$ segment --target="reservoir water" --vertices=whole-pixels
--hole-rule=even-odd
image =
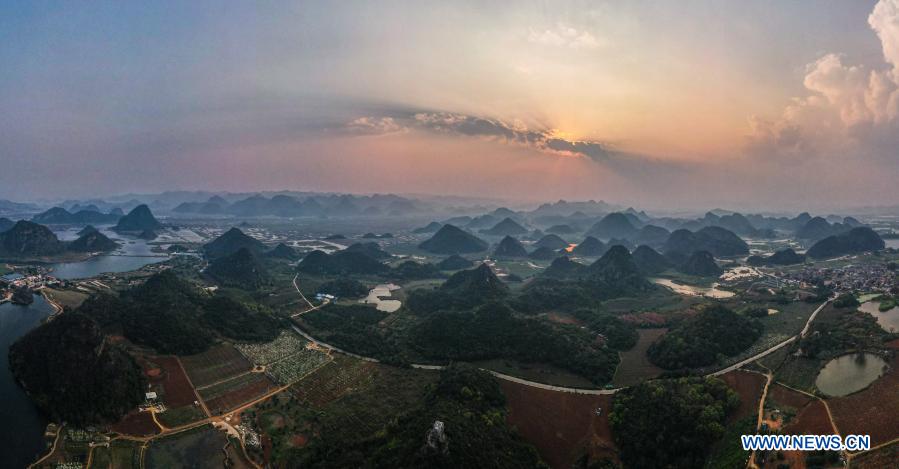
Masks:
[[[886,361],[875,354],[863,352],[844,355],[833,359],[824,366],[816,378],[815,385],[821,392],[830,396],[845,396],[863,389],[883,375],[887,367]]]
[[[16,340],[39,325],[41,321],[53,312],[52,306],[46,302],[42,296],[35,296],[35,302],[27,307],[7,303],[0,304],[0,350],[2,354],[0,366],[0,420],[3,424],[0,428],[0,468],[24,468],[46,450],[43,435],[47,423],[30,400],[15,382],[8,366],[8,349]],[[152,247],[143,240],[123,237],[111,231],[103,230],[104,234],[120,243],[121,247],[115,252],[94,257],[84,261],[50,264],[53,276],[63,279],[75,279],[91,277],[104,273],[133,271],[146,265],[167,260],[169,255],[151,252]],[[76,229],[56,232],[61,240],[70,240],[77,238]]]
[[[35,302],[28,306],[14,305],[8,302],[0,305],[0,361],[0,419],[4,423],[0,428],[0,445],[3,449],[0,453],[0,467],[9,468],[22,468],[34,461],[46,449],[43,436],[47,422],[41,415],[25,393],[15,382],[8,366],[8,349],[19,338],[40,324],[42,320],[53,312],[52,306],[47,303],[42,296],[35,296]]]
[[[120,244],[120,248],[112,253],[96,256],[84,261],[50,264],[49,266],[53,271],[51,275],[61,279],[77,279],[91,277],[104,273],[126,272],[136,270],[146,265],[164,261],[170,257],[165,254],[152,252],[152,247],[145,240],[120,236],[114,232],[106,230],[100,230],[107,236]],[[65,240],[75,239],[77,230],[56,231],[59,238]]]
[[[866,312],[875,317],[883,329],[890,332],[899,331],[899,307],[894,307],[885,311],[879,311],[880,302],[869,301],[862,304],[858,309],[861,311]]]

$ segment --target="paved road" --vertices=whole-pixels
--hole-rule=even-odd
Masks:
[[[760,353],[741,361],[721,370],[712,373],[707,376],[718,376],[737,369],[772,353],[806,335],[812,322],[820,311],[832,301],[829,299],[818,307],[810,316],[801,332],[798,334]]]
[[[551,385],[532,381],[508,375],[487,369],[480,368],[496,377],[504,380],[536,388],[554,391],[579,394],[602,395],[613,394],[625,388],[602,389],[585,389]],[[820,311],[833,300],[829,299],[818,307],[810,316],[800,333],[768,349],[718,371],[710,373],[704,376],[720,376],[755,361],[776,351],[800,338],[805,336],[812,322]],[[319,341],[301,329],[298,325],[294,324],[293,329],[308,340],[322,347],[331,349],[337,352],[362,360],[377,363],[378,359],[363,356],[346,351],[332,345]],[[325,306],[327,302],[317,306],[313,306],[300,291],[297,282],[297,275],[293,282],[296,289],[303,299],[313,308],[291,316],[295,317]],[[411,364],[412,368],[428,370],[440,370],[446,367],[441,365]]]

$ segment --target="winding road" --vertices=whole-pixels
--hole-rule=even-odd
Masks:
[[[500,379],[532,387],[551,391],[593,395],[612,395],[626,387],[607,389],[589,389],[550,385],[508,375],[484,368],[479,368]],[[829,299],[817,308],[809,317],[800,333],[761,352],[720,370],[704,375],[713,377],[722,375],[753,362],[770,354],[806,335],[812,323],[818,314],[833,300]],[[379,363],[378,359],[352,353],[316,339],[302,329],[294,322],[293,329],[309,341],[317,345],[351,357],[370,362]],[[298,274],[293,278],[293,285],[303,300],[309,305],[310,309],[293,314],[290,318],[295,318],[323,307],[329,303],[326,301],[316,307],[301,292],[297,282]],[[445,365],[409,364],[412,368],[428,370],[442,370]]]

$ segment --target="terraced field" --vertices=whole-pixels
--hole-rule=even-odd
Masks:
[[[251,369],[252,365],[235,347],[228,345],[219,345],[199,354],[181,358],[182,362],[188,375],[195,386],[201,388],[212,384],[241,374]]]
[[[261,373],[247,373],[226,381],[223,381],[208,387],[201,389],[199,392],[204,401],[209,401],[256,382],[265,380],[266,376]]]
[[[211,390],[209,397],[204,399],[211,413],[218,414],[230,411],[259,397],[277,388],[277,386],[272,380],[262,373],[250,373],[221,384],[208,388],[203,392]]]

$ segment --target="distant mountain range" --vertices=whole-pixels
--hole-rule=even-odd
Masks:
[[[25,220],[20,220],[9,229],[0,233],[0,256],[19,258],[56,256],[68,252],[93,252],[110,251],[117,248],[119,245],[98,231],[91,231],[70,242],[60,241],[54,232],[45,226]]]
[[[527,233],[527,229],[513,219],[506,217],[489,229],[483,229],[479,231],[483,234],[493,236],[512,236]]]
[[[269,197],[257,194],[230,202],[221,196],[213,196],[204,201],[181,202],[170,210],[176,214],[207,215],[230,215],[244,217],[274,216],[279,217],[332,217],[355,216],[375,216],[382,215],[399,216],[417,213],[422,210],[420,202],[402,197],[393,195],[356,196],[352,195],[327,195],[311,194],[307,195],[279,194]]]
[[[73,213],[61,207],[55,207],[32,217],[31,221],[42,224],[110,224],[118,222],[121,216],[113,213],[108,214],[104,214],[96,210],[83,209]]]

